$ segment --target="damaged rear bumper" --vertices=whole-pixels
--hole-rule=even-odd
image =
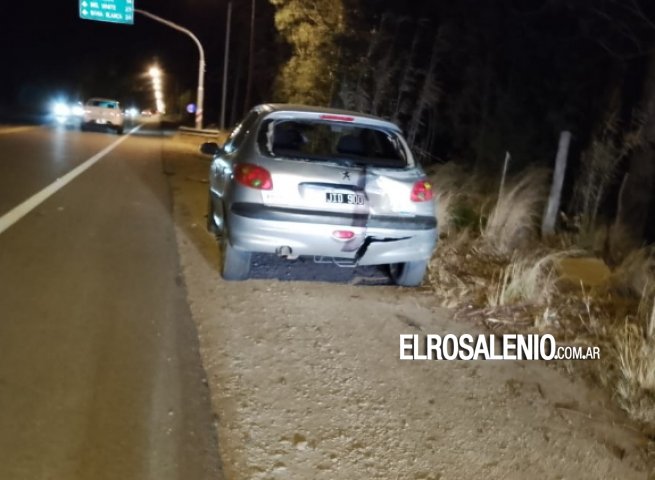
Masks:
[[[361,265],[396,263],[425,260],[430,257],[435,246],[437,235],[437,224],[434,216],[380,216],[357,213],[339,213],[275,207],[251,203],[233,203],[227,217],[230,242],[235,248],[253,252],[276,253],[280,247],[290,247],[294,255],[321,256],[350,259]],[[354,232],[353,238],[346,241],[334,238],[333,232],[344,229]]]

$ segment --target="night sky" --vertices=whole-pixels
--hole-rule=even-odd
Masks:
[[[142,108],[152,108],[150,84],[144,73],[156,61],[165,72],[166,93],[179,95],[186,91],[192,92],[194,99],[197,81],[198,51],[192,40],[185,35],[140,15],[136,15],[134,25],[120,25],[79,19],[77,0],[34,0],[5,2],[0,22],[0,114],[9,112],[36,113],[44,109],[53,96],[82,100],[91,96],[107,96],[117,98],[126,104],[133,103]],[[206,76],[206,113],[209,122],[215,121],[219,109],[226,16],[226,0],[135,0],[135,6],[173,21],[188,28],[198,36],[205,49],[207,65]],[[232,42],[235,48],[242,48],[248,38],[247,23],[250,1],[234,1]]]

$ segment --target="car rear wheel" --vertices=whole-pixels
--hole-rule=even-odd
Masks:
[[[121,126],[116,128],[116,132],[118,135],[122,135],[124,132],[124,128]]]
[[[428,261],[424,260],[425,261],[420,261],[400,263],[390,265],[390,272],[393,280],[398,286],[413,287],[421,285],[427,269]]]
[[[225,280],[244,280],[248,278],[250,269],[251,257],[251,253],[238,250],[233,247],[230,243],[227,235],[223,235],[221,243],[222,245],[222,275]]]

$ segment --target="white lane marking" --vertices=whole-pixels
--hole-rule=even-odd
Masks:
[[[23,131],[30,130],[38,128],[39,127],[33,126],[22,126],[18,127],[0,127],[0,135],[5,134],[15,133]]]
[[[61,177],[17,206],[0,218],[0,234],[1,234],[39,205],[96,163],[123,142],[133,133],[142,127],[139,125],[117,140]]]

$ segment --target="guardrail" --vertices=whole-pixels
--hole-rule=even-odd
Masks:
[[[212,129],[199,129],[188,127],[181,126],[178,129],[179,132],[183,134],[193,135],[206,136],[217,136],[222,133],[220,130]]]

